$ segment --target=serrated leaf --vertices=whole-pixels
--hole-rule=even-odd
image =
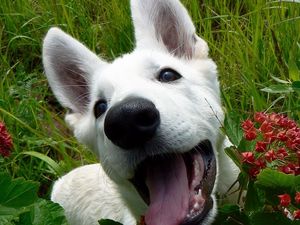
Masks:
[[[0,173],[0,187],[1,191],[0,200],[0,205],[2,206],[15,208],[19,208],[27,206],[34,203],[37,199],[38,198],[37,193],[39,185],[37,182],[30,181],[26,181],[24,178],[11,179],[8,174],[6,174]]]
[[[279,84],[275,85],[272,85],[268,87],[266,87],[262,89],[261,90],[261,91],[273,94],[286,94],[294,92],[293,88],[289,85]]]
[[[300,190],[300,176],[291,175],[289,174],[285,174],[274,170],[268,169],[264,169],[257,177],[256,185],[269,191],[269,190],[273,190],[277,193],[284,193],[284,192],[292,194]]]
[[[56,203],[50,202],[52,201],[43,200],[39,200],[39,201],[35,203],[30,212],[30,221],[32,225],[67,225],[67,222],[65,218],[63,209]],[[28,221],[27,224],[29,224]]]
[[[227,136],[233,145],[238,146],[239,146],[240,142],[241,141],[243,136],[243,132],[241,126],[241,119],[238,113],[232,112],[225,114],[224,125],[224,131]]]
[[[108,219],[102,219],[99,221],[99,225],[123,225],[121,223]]]

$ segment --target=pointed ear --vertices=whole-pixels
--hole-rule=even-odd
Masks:
[[[208,57],[208,48],[207,43],[196,35],[194,26],[191,19],[186,10],[179,0],[131,0],[131,8],[133,21],[135,29],[135,33],[137,48],[151,48],[164,49],[178,57],[195,58],[195,57],[202,58]]]
[[[43,47],[43,63],[46,75],[50,85],[55,95],[61,104],[72,112],[81,114],[86,111],[90,98],[90,87],[92,80],[92,76],[96,70],[98,70],[104,67],[106,63],[102,61],[93,53],[82,44],[73,38],[57,28],[51,28],[48,32],[44,40]]]

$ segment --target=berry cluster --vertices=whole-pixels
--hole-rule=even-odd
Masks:
[[[290,195],[288,194],[281,194],[283,195],[278,195],[278,197],[280,201],[280,205],[279,205],[282,209],[286,216],[290,218],[291,219],[299,220],[300,218],[300,209],[296,208],[292,203],[292,200]],[[294,203],[298,205],[300,204],[300,192],[296,192],[294,199]],[[292,212],[294,213],[291,213]]]
[[[0,155],[4,156],[2,157],[6,157],[10,156],[12,147],[13,147],[12,139],[5,126],[4,123],[0,122]]]
[[[296,176],[300,174],[300,128],[295,121],[290,119],[282,114],[257,112],[254,116],[253,120],[249,119],[243,121],[241,126],[244,133],[244,139],[252,144],[248,145],[254,148],[241,153],[241,160],[244,168],[252,179],[256,179],[257,175],[265,168],[271,168],[287,174],[291,174]],[[300,205],[300,192],[296,192],[294,199],[288,194],[277,195],[280,202],[278,208],[279,210],[283,211],[286,216],[292,220],[296,220],[300,219],[300,210],[298,206]]]
[[[282,114],[257,112],[254,116],[254,120],[248,119],[242,122],[242,128],[244,133],[244,137],[247,141],[251,141],[255,142],[255,146],[252,150],[241,153],[243,163],[248,169],[249,174],[253,179],[259,174],[261,170],[267,167],[275,169],[287,174],[300,175],[300,129],[295,121],[290,119]]]

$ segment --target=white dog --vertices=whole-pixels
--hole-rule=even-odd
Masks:
[[[85,144],[98,154],[101,164],[88,165],[74,170],[57,181],[54,186],[52,200],[60,204],[65,210],[66,217],[71,225],[96,225],[101,218],[113,219],[127,225],[135,225],[143,215],[147,225],[162,225],[211,224],[216,214],[216,193],[225,193],[236,178],[237,172],[233,164],[223,151],[224,139],[219,130],[223,116],[220,100],[216,65],[208,56],[208,47],[205,41],[195,34],[195,28],[186,10],[178,0],[131,0],[132,16],[135,30],[136,46],[133,52],[116,59],[110,63],[102,60],[80,43],[57,28],[51,28],[44,41],[43,52],[43,61],[46,75],[53,91],[60,103],[69,110],[65,119],[79,141]]]

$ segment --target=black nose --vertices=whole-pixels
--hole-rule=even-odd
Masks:
[[[149,140],[153,137],[160,123],[160,116],[158,111],[155,106],[151,101],[141,98],[134,97],[126,99],[111,108],[107,113],[104,123],[104,130],[107,137],[115,144],[124,149],[131,149],[142,146]]]

